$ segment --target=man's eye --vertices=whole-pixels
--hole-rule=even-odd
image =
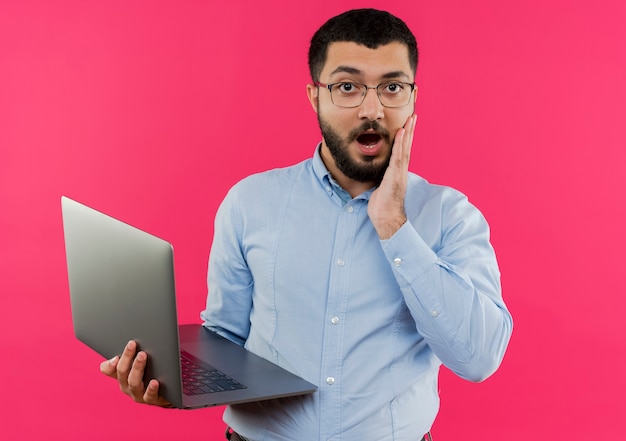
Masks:
[[[387,93],[395,94],[396,93],[400,93],[403,89],[403,85],[399,83],[389,83],[385,86],[384,91]]]
[[[358,87],[355,84],[351,83],[340,83],[337,88],[340,92],[345,93],[354,93],[358,91]]]

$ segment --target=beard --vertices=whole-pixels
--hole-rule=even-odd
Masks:
[[[322,119],[319,112],[317,112],[320,129],[324,140],[327,145],[337,167],[345,176],[353,180],[364,183],[372,182],[376,185],[380,184],[390,161],[391,151],[382,162],[376,162],[374,157],[364,155],[361,161],[357,161],[350,156],[348,149],[349,144],[354,141],[367,130],[373,129],[390,145],[390,141],[389,132],[378,124],[376,121],[368,121],[364,123],[358,128],[351,131],[345,139],[342,139],[340,135],[333,129],[329,123]]]

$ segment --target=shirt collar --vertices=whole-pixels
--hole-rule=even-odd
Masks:
[[[334,196],[339,197],[344,204],[352,200],[350,194],[339,185],[333,178],[323,162],[321,155],[321,141],[316,147],[312,160],[312,167],[315,175],[318,181],[325,191],[331,198]],[[360,199],[369,200],[371,194],[375,189],[376,187],[363,193],[355,198],[354,199]]]

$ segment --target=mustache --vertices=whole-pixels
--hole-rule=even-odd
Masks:
[[[357,128],[350,131],[348,135],[348,140],[353,141],[365,132],[369,130],[373,130],[383,137],[387,142],[390,142],[389,132],[376,121],[366,121]]]

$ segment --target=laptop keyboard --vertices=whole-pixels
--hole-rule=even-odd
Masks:
[[[245,386],[215,368],[201,366],[193,360],[192,356],[181,350],[181,364],[183,384],[183,392],[187,395],[195,395],[225,391],[241,389],[245,389]]]

